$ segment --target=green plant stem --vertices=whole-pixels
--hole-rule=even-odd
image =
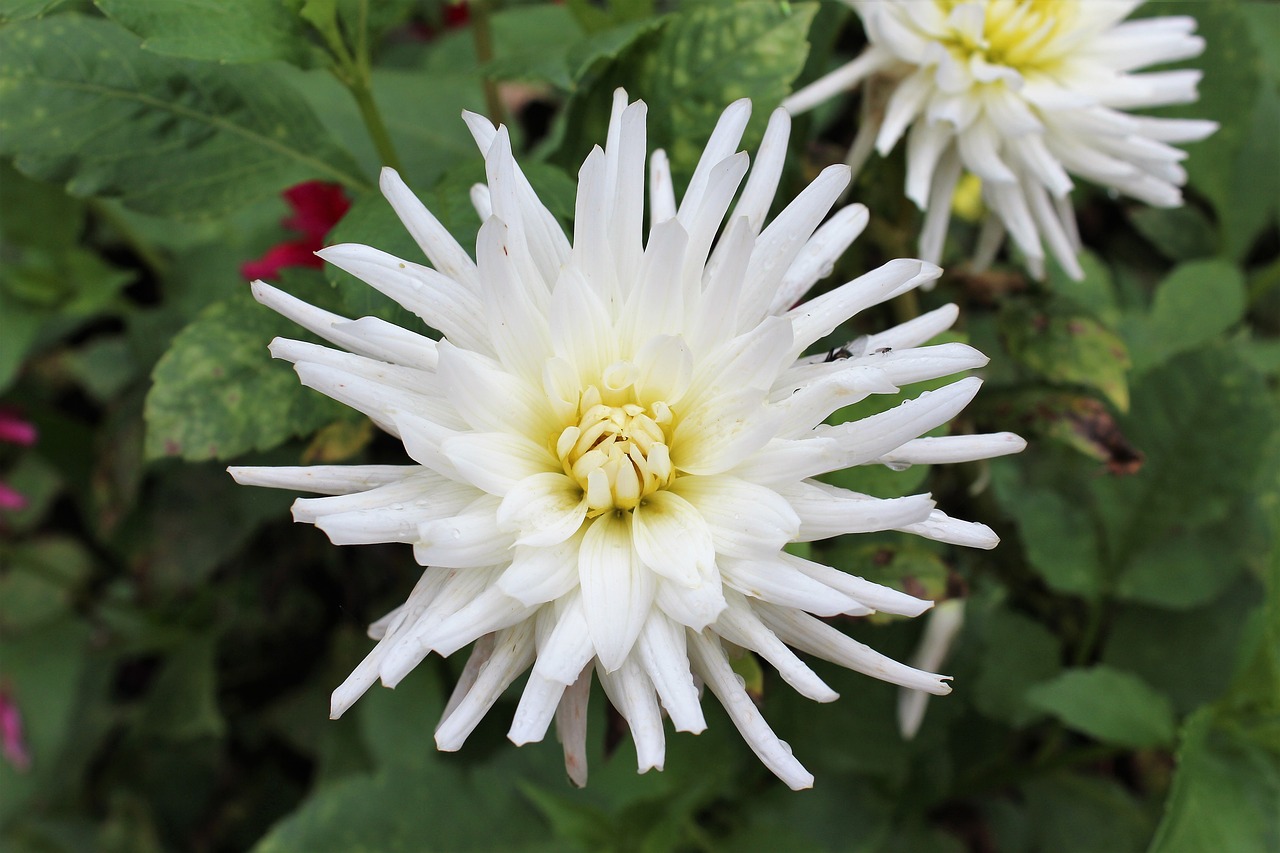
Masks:
[[[400,171],[402,167],[387,129],[372,94],[368,79],[364,78],[347,86],[356,102],[367,130],[383,165]]]
[[[488,0],[472,0],[470,5],[472,29],[477,61],[481,67],[492,61],[494,54],[492,32],[488,4]],[[500,124],[503,120],[503,111],[496,83],[489,74],[483,74],[482,79],[488,117],[495,124]]]
[[[336,62],[331,71],[354,98],[364,124],[382,164],[400,171],[401,165],[385,123],[378,108],[372,92],[372,70],[368,33],[368,0],[362,0],[360,5],[354,55],[348,45],[351,33],[339,33],[340,25],[320,29]]]

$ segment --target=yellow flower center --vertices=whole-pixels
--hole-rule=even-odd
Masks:
[[[578,422],[565,428],[557,438],[556,451],[566,473],[580,484],[585,494],[591,518],[612,510],[631,510],[650,494],[669,485],[676,478],[668,447],[668,433],[673,421],[672,410],[663,402],[653,402],[646,406],[635,401],[634,390],[629,386],[611,389],[607,380],[604,391],[592,384],[582,393],[578,409]]]
[[[976,36],[972,30],[958,25],[951,31],[950,48],[959,59],[967,59],[975,54],[980,55],[988,63],[1012,68],[1023,73],[1034,70],[1046,70],[1061,58],[1062,34],[1069,30],[1081,0],[987,0],[980,34]],[[973,0],[936,0],[948,16],[959,7],[975,7]]]

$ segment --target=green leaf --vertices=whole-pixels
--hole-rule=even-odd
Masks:
[[[648,102],[651,147],[665,147],[678,186],[688,179],[721,112],[732,100],[751,97],[755,109],[742,145],[750,149],[760,137],[770,112],[790,92],[789,84],[801,71],[808,53],[807,34],[818,4],[805,2],[782,5],[771,0],[750,0],[726,6],[693,8],[669,17],[663,29],[636,42],[633,49],[624,52],[610,72],[570,105],[570,139],[604,140],[612,88],[623,85],[630,97]],[[587,153],[586,149],[563,150],[564,164],[576,166]]]
[[[313,52],[302,23],[280,0],[220,0],[216,4],[197,0],[95,0],[95,4],[111,19],[141,37],[144,49],[171,56],[225,63],[259,62],[276,59],[304,64]]]
[[[0,760],[0,827],[17,814],[36,792],[65,793],[66,779],[60,775],[59,757],[71,735],[71,723],[76,712],[80,683],[86,669],[89,631],[85,623],[71,618],[46,624],[37,629],[14,635],[0,634],[0,659],[9,698],[15,703],[21,716],[25,737],[33,761],[29,772],[19,773],[8,760]]]
[[[1060,670],[1060,643],[1054,635],[1038,623],[1006,608],[983,612],[968,611],[966,618],[976,622],[976,628],[982,639],[983,649],[979,674],[972,686],[974,705],[987,717],[1021,727],[1037,716],[1039,712],[1027,702],[1026,696],[1030,688],[1051,678]]]
[[[1188,261],[1215,255],[1217,248],[1217,236],[1215,227],[1201,210],[1188,204],[1175,208],[1139,207],[1130,212],[1130,219],[1139,232],[1159,250],[1165,257],[1175,261]]]
[[[495,39],[500,32],[507,35],[508,49],[501,52],[495,52],[497,57],[483,68],[485,75],[495,79],[512,80],[535,80],[546,81],[566,90],[572,86],[573,81],[567,59],[568,47],[581,38],[583,32],[567,7],[556,5],[511,8],[493,16],[492,23]],[[521,36],[517,39],[510,37],[517,33]]]
[[[1185,607],[1213,598],[1223,587],[1217,576],[1239,572],[1253,547],[1242,534],[1265,445],[1274,428],[1276,416],[1263,380],[1231,349],[1216,347],[1183,355],[1148,373],[1136,388],[1132,412],[1122,427],[1147,457],[1134,475],[1094,479],[1090,487],[1097,502],[1097,518],[1105,533],[1104,559],[1118,581],[1118,591],[1143,601]],[[1160,567],[1167,562],[1175,570],[1161,577]]]
[[[1185,531],[1176,526],[1166,536],[1154,539],[1149,545],[1135,552],[1116,584],[1115,593],[1126,600],[1149,603],[1169,608],[1188,608],[1212,600],[1237,578],[1247,565],[1249,557],[1256,553],[1257,533],[1242,510],[1220,523],[1202,530]]]
[[[1177,757],[1178,770],[1166,805],[1164,817],[1150,848],[1150,853],[1200,853],[1204,851],[1260,851],[1280,849],[1280,751],[1254,720],[1225,717],[1206,707],[1191,717],[1185,725]]]
[[[1164,746],[1172,743],[1175,733],[1173,710],[1169,700],[1135,676],[1103,665],[1086,669],[1067,670],[1051,681],[1031,687],[1026,698],[1033,707],[1057,717],[1066,726],[1107,743],[1136,748]]]
[[[305,435],[344,414],[343,407],[316,392],[303,388],[286,365],[271,363],[265,348],[275,335],[297,336],[299,329],[258,304],[246,293],[215,303],[202,311],[195,321],[175,337],[168,352],[158,361],[152,375],[153,385],[146,399],[146,455],[151,459],[174,455],[188,460],[227,459],[250,450],[269,449],[294,436]]]
[[[1145,606],[1123,605],[1116,608],[1108,626],[1102,660],[1107,665],[1133,673],[1170,698],[1178,713],[1188,713],[1221,696],[1232,680],[1232,670],[1228,664],[1234,656],[1249,623],[1248,614],[1258,605],[1259,591],[1255,583],[1239,581],[1226,593],[1195,609],[1177,611]]]
[[[225,723],[217,703],[216,636],[207,633],[189,639],[167,655],[164,667],[152,685],[142,712],[141,727],[151,736],[173,740],[185,740],[203,737],[221,737],[225,730]]]
[[[1216,0],[1212,3],[1196,4],[1197,33],[1205,40],[1205,52],[1186,65],[1204,70],[1204,76],[1199,86],[1199,98],[1196,103],[1163,111],[1171,115],[1217,120],[1220,126],[1219,130],[1206,140],[1187,146],[1189,156],[1186,163],[1190,183],[1211,199],[1221,219],[1234,202],[1232,191],[1232,174],[1238,153],[1244,141],[1245,127],[1241,117],[1250,115],[1258,91],[1260,66],[1244,18],[1238,13],[1242,4],[1234,0]]]
[[[473,783],[461,774],[436,763],[419,769],[391,768],[372,776],[355,776],[334,783],[312,795],[297,811],[279,823],[253,848],[254,853],[379,853],[383,851],[413,851],[417,853],[453,853],[457,851],[532,850],[534,843],[549,839],[537,815],[511,791],[514,781],[488,778]]]
[[[1086,249],[1080,253],[1079,260],[1085,275],[1080,281],[1072,279],[1057,263],[1051,263],[1048,268],[1050,284],[1054,294],[1069,301],[1078,309],[1089,313],[1113,328],[1121,315],[1116,300],[1116,288],[1110,269],[1097,255]]]
[[[0,0],[0,23],[19,21],[39,16],[62,4],[66,0]]]
[[[1091,598],[1098,596],[1104,588],[1105,582],[1099,563],[1098,537],[1096,528],[1087,508],[1065,496],[1058,490],[1011,483],[1001,488],[1002,505],[1017,521],[1028,559],[1037,572],[1051,588],[1059,592]]]
[[[68,614],[77,590],[92,566],[91,556],[75,539],[50,536],[16,545],[0,562],[0,631],[11,632],[26,630]]]
[[[1246,306],[1244,281],[1238,268],[1226,262],[1212,260],[1186,263],[1178,267],[1159,284],[1148,315],[1130,315],[1122,325],[1122,331],[1129,344],[1135,376],[1161,364],[1178,353],[1193,349],[1216,338],[1241,320]]]
[[[1251,3],[1240,7],[1239,11],[1246,22],[1255,48],[1259,53],[1266,71],[1275,83],[1280,84],[1280,7],[1273,4]]]
[[[1151,818],[1124,786],[1111,779],[1062,774],[1033,780],[1022,786],[1019,791],[1026,803],[1031,837],[1034,841],[1030,849],[1060,853],[1138,853],[1144,849],[1153,828]]]
[[[216,216],[306,179],[324,179],[357,188],[366,185],[347,155],[327,136],[303,101],[266,68],[252,69],[176,60],[144,52],[136,38],[107,21],[65,15],[8,26],[0,34],[0,154],[14,156],[17,169],[41,180],[64,181],[73,195],[118,197],[133,208],[152,213],[188,216]]]
[[[1090,317],[1057,310],[1050,304],[1048,311],[1038,311],[1023,303],[1007,300],[1002,306],[1000,325],[1010,354],[1028,369],[1055,384],[1077,385],[1098,390],[1120,411],[1128,410],[1129,396],[1126,375],[1129,365],[1129,357],[1123,341],[1103,324]]]
[[[122,535],[120,542],[134,571],[147,577],[148,589],[161,597],[188,595],[202,586],[216,568],[238,553],[266,520],[284,518],[293,496],[286,491],[240,487],[220,466],[209,465],[197,466],[176,464],[152,467],[157,474],[150,485],[151,500],[144,503]]]

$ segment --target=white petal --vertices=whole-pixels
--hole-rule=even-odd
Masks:
[[[723,111],[713,131],[704,148],[676,215],[687,229],[691,229],[695,214],[699,211],[713,169],[724,160],[734,154],[751,114],[751,101],[744,98],[733,103]]]
[[[414,555],[419,564],[455,568],[471,568],[506,563],[510,557],[510,549],[514,544],[514,537],[499,528],[495,516],[500,499],[489,495],[483,495],[457,515],[448,518],[426,522],[419,527],[419,541],[414,544]]]
[[[934,510],[925,521],[904,525],[895,529],[945,543],[990,550],[999,544],[999,538],[987,525],[976,522],[970,522],[948,517],[941,510]]]
[[[546,641],[539,649],[534,671],[544,677],[567,685],[572,683],[596,654],[589,635],[589,629],[582,596],[578,590],[557,603],[555,624]]]
[[[906,401],[893,409],[855,421],[831,427],[821,427],[816,431],[820,436],[833,439],[839,444],[844,460],[844,467],[861,464],[884,455],[907,441],[945,423],[961,411],[976,394],[982,384],[980,379],[969,377],[933,391],[926,391],[913,400]]]
[[[769,305],[769,313],[781,313],[794,306],[815,283],[831,274],[835,263],[865,228],[869,220],[869,213],[865,205],[855,204],[841,208],[827,222],[823,223],[806,243],[785,274]]]
[[[863,310],[939,277],[942,271],[933,264],[918,260],[898,259],[790,310],[785,316],[792,321],[794,339],[792,357],[796,356],[810,345],[831,332],[841,323]]]
[[[526,437],[507,433],[464,433],[447,438],[441,442],[440,451],[451,461],[458,472],[474,486],[497,496],[504,496],[521,480],[542,472],[559,470],[559,463],[546,447],[536,444]]]
[[[744,648],[757,652],[776,669],[786,682],[802,695],[817,702],[830,702],[838,699],[838,694],[827,685],[789,649],[753,614],[751,606],[741,594],[731,591],[727,597],[729,605],[717,621],[714,630],[722,637]]]
[[[753,233],[760,233],[774,197],[784,164],[791,125],[790,117],[786,109],[780,107],[771,114],[748,179],[738,203],[733,210],[731,221],[745,216]]]
[[[519,481],[507,492],[497,513],[497,522],[504,529],[518,531],[517,545],[546,547],[560,543],[572,536],[582,527],[588,509],[586,497],[580,485],[563,473],[545,472],[533,474]]]
[[[785,568],[797,570],[806,576],[824,585],[840,591],[854,600],[876,611],[913,617],[919,615],[933,606],[933,602],[916,598],[900,591],[861,578],[822,564],[817,563],[783,552],[776,557]],[[826,615],[814,610],[810,610],[818,615]],[[782,600],[773,603],[786,604]]]
[[[796,541],[811,541],[852,533],[866,533],[894,529],[926,520],[936,504],[928,494],[889,499],[880,499],[810,480],[777,489],[778,493],[788,501],[802,522]]]
[[[783,560],[780,553],[749,559],[722,558],[720,566],[724,582],[735,590],[748,596],[782,606],[795,608],[826,617],[843,614],[854,615],[867,615],[872,611],[847,594],[806,575]]]
[[[701,708],[698,693],[689,665],[685,630],[661,613],[653,612],[649,617],[638,639],[636,646],[640,662],[653,684],[677,731],[699,733],[707,728]]]
[[[802,612],[761,603],[756,606],[757,615],[786,643],[795,648],[845,667],[897,685],[923,690],[938,695],[946,695],[951,689],[945,682],[945,677],[915,669],[893,660],[856,641],[832,627]]]
[[[527,620],[497,633],[492,654],[480,668],[474,684],[448,716],[442,719],[435,732],[436,747],[442,751],[457,751],[465,740],[507,687],[529,666],[534,654],[533,621]]]
[[[953,599],[941,603],[929,616],[922,639],[910,662],[916,668],[927,670],[937,669],[943,664],[955,639],[963,625],[964,599]],[[901,688],[898,699],[898,712],[899,730],[905,739],[913,738],[921,726],[929,696],[927,692]]]
[[[679,471],[701,475],[719,474],[732,468],[763,447],[776,435],[784,413],[772,410],[764,404],[763,394],[753,388],[726,393],[705,402],[682,418],[672,437],[670,448],[673,463]]]
[[[637,752],[638,772],[643,773],[654,768],[662,770],[665,756],[665,739],[661,717],[653,685],[633,657],[628,657],[617,671],[610,673],[598,667],[597,673],[610,701],[628,723]]]
[[[497,585],[508,595],[528,605],[533,605],[558,599],[565,595],[578,584],[577,554],[581,541],[581,534],[554,546],[540,547],[517,545],[513,550],[511,563],[497,581]]]
[[[963,435],[918,438],[905,443],[895,450],[875,460],[875,462],[892,466],[919,464],[937,464],[966,462],[997,457],[1021,452],[1026,446],[1026,441],[1016,434],[1004,432],[995,434]]]
[[[444,619],[430,634],[423,637],[421,641],[443,657],[448,657],[480,637],[504,629],[534,616],[535,609],[507,596],[495,585],[491,585],[462,608]]]
[[[607,673],[619,668],[633,646],[651,607],[654,594],[654,577],[640,561],[632,541],[631,516],[607,513],[597,518],[588,528],[579,554],[579,568],[584,610],[596,656]]]
[[[683,477],[676,480],[671,490],[687,500],[700,513],[710,529],[717,552],[728,556],[749,558],[762,553],[776,552],[799,532],[800,520],[788,502],[775,491],[732,476],[720,475],[704,477]]]
[[[715,552],[710,531],[697,510],[687,501],[671,491],[657,491],[647,497],[633,512],[633,533],[636,550],[641,560],[650,570],[671,580],[689,587],[698,586],[702,575],[714,568]]]
[[[557,735],[563,746],[567,774],[574,785],[584,787],[587,781],[586,734],[587,710],[591,681],[591,668],[586,668],[578,678],[565,692],[556,712]]]
[[[813,777],[794,757],[789,746],[780,740],[769,727],[733,671],[718,640],[704,634],[691,633],[689,637],[690,658],[696,670],[720,701],[747,743],[765,765],[795,791],[812,787]]]
[[[487,338],[485,333],[482,308],[474,292],[455,280],[434,270],[360,244],[339,244],[319,250],[316,254],[328,262],[361,279],[419,317],[431,327],[439,330],[452,340],[470,348],[485,349]]]
[[[827,167],[760,234],[755,244],[740,299],[739,312],[740,323],[754,324],[765,315],[783,278],[828,212],[850,182],[849,168],[841,163]]]
[[[436,341],[376,317],[366,316],[353,321],[336,323],[331,331],[342,340],[359,341],[356,346],[340,343],[348,350],[368,355],[373,358],[426,371],[434,371],[437,363]]]
[[[566,685],[546,678],[535,672],[531,672],[513,717],[512,723],[508,733],[508,739],[517,746],[542,740],[553,718],[566,690]]]
[[[401,481],[421,471],[420,466],[366,465],[321,465],[323,466],[277,467],[234,466],[227,468],[228,473],[241,485],[288,489],[330,495],[342,495],[364,491],[378,486]]]
[[[415,241],[439,272],[474,289],[478,287],[478,276],[474,263],[467,253],[404,183],[396,171],[385,166],[380,175],[380,189]]]
[[[331,695],[330,719],[339,719],[378,678],[383,660],[414,626],[429,602],[433,601],[450,576],[445,571],[428,570],[422,574],[406,601],[398,610],[399,614],[387,628],[384,636]]]

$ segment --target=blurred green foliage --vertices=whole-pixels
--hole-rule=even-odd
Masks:
[[[1034,441],[1027,453],[981,465],[843,472],[832,481],[885,496],[931,490],[951,514],[992,524],[1005,540],[997,551],[973,553],[888,533],[813,543],[815,558],[928,595],[966,594],[967,619],[949,664],[957,691],[933,702],[919,736],[907,742],[895,730],[895,689],[833,667],[816,667],[843,698],[819,707],[794,695],[765,667],[761,702],[819,780],[814,791],[792,794],[761,768],[714,702],[705,734],[671,738],[665,773],[635,776],[630,744],[593,696],[588,789],[569,787],[554,743],[512,748],[502,736],[514,699],[503,698],[459,755],[436,753],[431,730],[460,665],[434,660],[393,691],[374,691],[340,722],[327,720],[328,694],[369,646],[362,629],[402,600],[417,570],[404,548],[333,549],[317,531],[288,526],[289,496],[235,487],[222,466],[334,460],[402,462],[399,450],[268,360],[269,338],[296,330],[250,300],[238,267],[287,239],[279,191],[308,179],[341,184],[354,205],[328,240],[365,242],[412,258],[416,250],[376,191],[377,169],[394,151],[404,177],[465,246],[478,227],[467,191],[484,173],[459,114],[497,93],[530,177],[553,213],[569,224],[577,164],[602,135],[614,86],[649,102],[651,145],[665,147],[682,183],[722,107],[741,96],[755,101],[748,151],[779,100],[859,48],[857,24],[833,2],[489,2],[489,46],[439,0],[138,0],[0,0],[0,395],[41,430],[34,449],[0,448],[4,480],[28,497],[28,508],[0,515],[0,691],[19,708],[33,763],[24,771],[0,759],[0,849],[19,851],[631,850],[1245,853],[1280,849],[1280,227],[1280,4],[1226,0],[1149,4],[1150,13],[1193,14],[1206,41],[1200,101],[1168,113],[1220,121],[1221,131],[1189,149],[1187,206],[1162,211],[1081,188],[1086,280],[1029,281],[1013,266],[967,273],[957,238],[943,279],[920,308],[960,302],[958,335],[992,357],[983,394],[952,430],[1017,430]],[[847,280],[913,241],[920,215],[900,200],[901,160],[890,158],[856,188],[872,201],[873,226],[839,263],[830,281]],[[339,314],[417,321],[341,271],[287,270],[284,288]],[[850,126],[832,106],[797,122],[781,200],[844,152]],[[920,625],[881,617],[841,626],[888,654],[909,656]],[[886,326],[901,305],[867,313],[843,337]]]

